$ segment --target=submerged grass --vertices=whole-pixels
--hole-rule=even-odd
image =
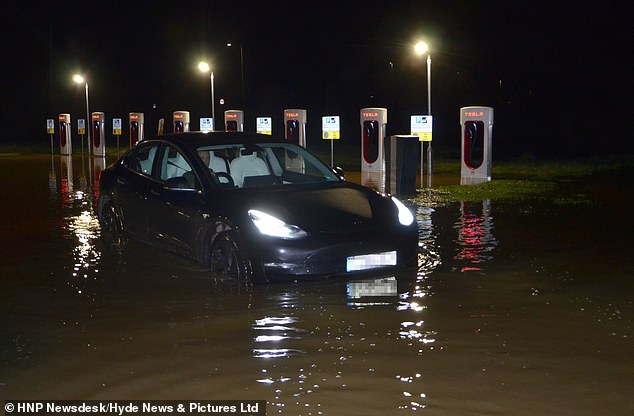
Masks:
[[[556,182],[548,181],[539,181],[512,179],[501,179],[477,185],[445,185],[434,188],[421,191],[416,197],[416,201],[425,204],[440,204],[450,202],[482,200],[497,200],[514,201],[532,199],[550,198],[557,194],[559,187]]]
[[[477,185],[441,185],[420,191],[415,199],[416,203],[432,205],[463,201],[492,200],[500,201],[549,200],[554,203],[567,204],[590,203],[589,197],[582,192],[571,193],[569,184],[583,181],[612,171],[614,177],[629,175],[634,168],[634,158],[630,156],[615,156],[601,159],[576,159],[564,161],[548,161],[520,160],[497,163],[492,170],[493,181]],[[457,161],[442,161],[435,164],[434,171],[459,177],[461,164]]]

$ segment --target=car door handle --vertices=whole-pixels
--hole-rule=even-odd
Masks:
[[[118,177],[116,181],[117,181],[118,184],[122,185],[126,185],[128,183],[127,180],[126,180],[122,178]]]
[[[159,192],[154,189],[152,189],[151,191],[150,189],[150,194],[153,196],[160,196],[160,192]]]

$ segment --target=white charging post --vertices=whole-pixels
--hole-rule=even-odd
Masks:
[[[60,150],[60,154],[65,155],[72,155],[71,122],[71,115],[68,113],[63,113],[58,115],[59,128]]]
[[[490,107],[483,107],[472,106],[460,108],[460,119],[462,144],[461,151],[461,179],[460,183],[463,185],[472,185],[491,181],[492,151],[492,134],[494,117],[494,110]]]
[[[98,157],[105,157],[105,149],[106,145],[105,134],[105,114],[102,112],[93,112],[91,116],[92,118],[92,142],[93,156]]]
[[[190,115],[189,111],[173,111],[173,132],[177,134],[190,131]]]
[[[129,147],[131,148],[144,139],[144,113],[140,112],[129,112],[129,132],[130,140]]]
[[[244,132],[244,112],[241,110],[227,110],[224,112],[225,124],[225,131],[230,132]]]
[[[360,112],[361,136],[361,184],[375,189],[381,192],[385,190],[385,163],[384,146],[387,127],[387,108],[362,108]]]

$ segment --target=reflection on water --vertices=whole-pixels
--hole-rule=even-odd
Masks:
[[[441,263],[441,257],[439,247],[437,242],[438,236],[434,229],[432,217],[435,211],[433,208],[425,206],[418,206],[416,209],[416,217],[418,228],[419,260],[418,258],[419,278],[423,279],[434,271]]]
[[[73,188],[73,169],[72,156],[60,156],[60,178],[61,184],[60,191],[62,199],[62,207],[64,208],[68,207],[70,202],[72,198]]]
[[[474,271],[482,271],[482,263],[489,261],[493,258],[492,252],[497,247],[498,243],[493,234],[493,218],[491,214],[491,204],[490,200],[485,200],[481,202],[461,202],[460,212],[460,216],[454,227],[458,232],[458,236],[455,242],[457,244],[459,251],[453,258],[462,265],[460,269],[461,272]]]
[[[71,250],[73,262],[68,281],[68,285],[78,294],[91,298],[96,295],[87,289],[91,286],[89,280],[98,280],[101,253],[95,246],[100,233],[99,225],[95,209],[98,196],[98,182],[95,180],[106,166],[105,158],[78,157],[74,160],[72,156],[62,155],[59,159],[60,169],[59,182],[55,174],[55,157],[51,157],[51,167],[49,173],[49,183],[50,197],[54,202],[60,196],[63,238],[70,241],[72,246]],[[78,162],[79,166],[75,170],[73,164]]]
[[[284,348],[286,341],[293,339],[302,339],[299,335],[303,330],[293,326],[298,320],[294,317],[290,316],[284,317],[266,317],[256,320],[253,327],[257,334],[254,339],[256,346],[253,350],[253,356],[256,358],[278,358],[285,357],[306,352],[301,350],[293,348]],[[267,381],[257,380],[259,382],[265,382]]]
[[[347,282],[347,288],[346,293],[349,300],[348,305],[352,307],[383,306],[392,304],[394,302],[383,301],[379,298],[388,298],[398,296],[397,287],[397,279],[393,276],[388,277],[358,280],[351,280]]]
[[[83,293],[89,279],[97,280],[101,253],[96,249],[95,242],[99,235],[99,224],[93,209],[93,204],[87,201],[86,194],[77,190],[75,197],[75,201],[80,207],[80,211],[77,215],[71,216],[66,218],[68,230],[75,242],[73,253],[74,264],[72,274],[73,279],[69,283],[79,294]]]
[[[428,278],[438,266],[442,263],[441,256],[437,241],[438,237],[434,230],[434,225],[432,219],[435,210],[430,207],[418,206],[416,216],[418,227],[419,239],[419,251],[418,270],[416,275],[416,279],[409,291],[400,294],[399,299],[398,310],[402,311],[409,310],[420,312],[425,308],[423,302],[425,297],[429,295],[431,288]]]

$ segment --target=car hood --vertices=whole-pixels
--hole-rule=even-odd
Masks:
[[[286,188],[241,192],[236,192],[237,201],[237,207],[245,213],[250,209],[256,209],[272,215],[290,224],[297,225],[309,232],[344,233],[374,228],[392,222],[396,219],[395,207],[388,199],[369,189],[344,183],[326,187],[314,188]]]

